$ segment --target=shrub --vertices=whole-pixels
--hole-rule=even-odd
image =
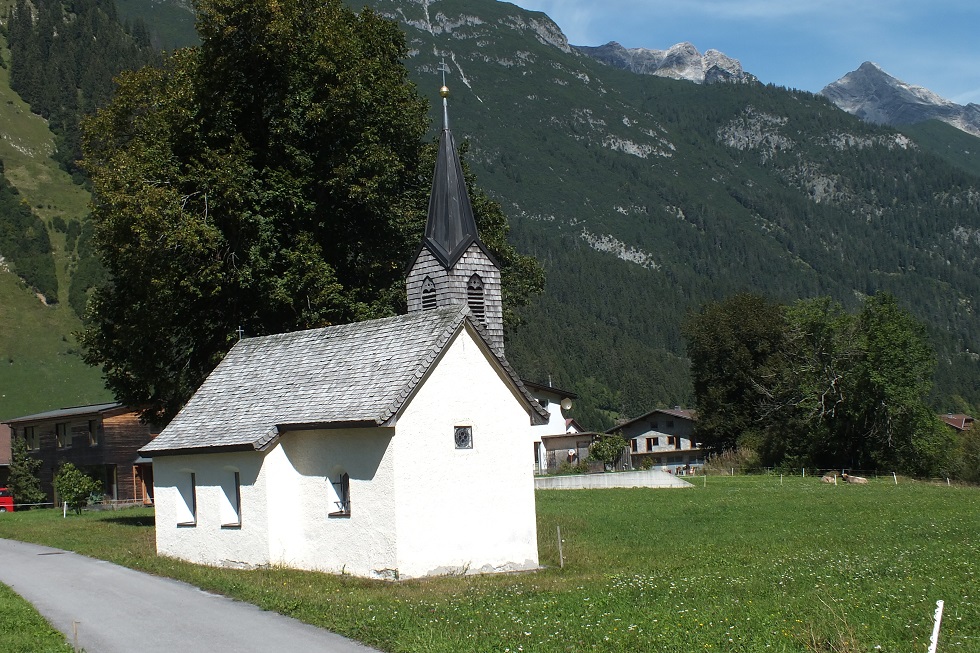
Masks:
[[[100,484],[82,472],[70,463],[64,463],[54,480],[54,486],[60,498],[64,502],[79,515],[82,508],[88,504],[90,496],[101,492]]]

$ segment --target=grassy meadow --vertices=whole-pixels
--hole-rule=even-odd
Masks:
[[[84,365],[72,333],[83,325],[67,303],[71,259],[65,251],[66,234],[50,229],[59,285],[58,302],[47,306],[14,274],[0,264],[0,420],[67,406],[111,401],[111,396],[104,387],[100,370]],[[65,220],[80,219],[88,213],[89,194],[66,174],[51,157],[54,152],[54,138],[43,118],[30,112],[30,108],[9,88],[9,68],[0,66],[0,158],[3,162],[6,176],[42,220],[49,224],[56,216]],[[0,57],[9,63],[10,57],[4,38],[0,37]],[[5,13],[13,3],[8,0],[0,0],[0,11]]]
[[[152,510],[138,509],[114,513],[89,513],[63,520],[58,510],[11,514],[0,519],[0,535],[71,549],[161,575],[170,576],[320,625],[388,651],[444,652],[661,651],[927,651],[937,599],[946,602],[939,651],[980,651],[980,489],[880,479],[866,486],[826,485],[815,479],[764,477],[709,477],[706,485],[680,490],[639,489],[537,492],[539,545],[543,570],[527,574],[444,578],[388,583],[277,568],[253,571],[207,568],[153,556]],[[561,526],[565,567],[559,567],[557,527]]]
[[[74,649],[66,641],[64,635],[51,627],[32,606],[7,587],[0,583],[0,647],[0,653],[59,653],[69,652]]]

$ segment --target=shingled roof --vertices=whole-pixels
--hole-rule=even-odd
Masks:
[[[469,320],[469,308],[458,306],[351,324],[240,340],[213,371],[183,409],[159,436],[139,451],[146,455],[223,450],[263,450],[274,444],[280,433],[287,430],[385,425],[399,412],[453,336],[468,323],[485,343],[481,328]],[[547,414],[529,394],[512,368],[488,346],[486,351],[496,359],[524,399],[534,421],[547,420]]]

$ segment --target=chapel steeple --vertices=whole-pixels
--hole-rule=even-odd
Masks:
[[[407,284],[408,311],[413,312],[456,304],[468,304],[475,321],[483,325],[494,348],[503,353],[503,333],[500,271],[492,256],[480,240],[457,149],[449,127],[448,108],[449,91],[444,80],[440,93],[443,103],[443,123],[430,197],[427,222],[421,246],[408,273]],[[441,68],[444,76],[447,69],[444,63]]]
[[[453,136],[449,128],[448,111],[448,100],[449,90],[445,85],[439,90],[443,101],[443,124],[430,197],[424,243],[446,267],[451,267],[468,247],[479,240],[477,228]]]

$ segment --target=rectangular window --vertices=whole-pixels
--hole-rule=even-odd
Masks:
[[[69,425],[66,423],[58,423],[56,426],[57,448],[67,448],[71,446],[71,433],[69,429]]]
[[[652,421],[650,424],[651,429],[657,429],[659,426],[659,422],[657,421]]]
[[[650,437],[645,440],[647,440],[647,450],[652,451],[655,447],[659,446],[659,437]]]
[[[221,510],[221,528],[236,528],[241,526],[241,515],[240,508],[241,502],[240,473],[237,470],[224,478],[221,484],[223,499]]]
[[[177,526],[189,527],[196,526],[196,477],[195,473],[187,473],[181,480],[178,485],[179,500],[177,502]]]
[[[35,450],[39,449],[40,441],[39,435],[36,427],[25,427],[24,432],[25,443],[28,450]]]
[[[633,453],[637,453],[639,449],[638,444],[638,440],[634,439],[630,439],[631,446],[631,450]]]
[[[668,420],[666,423],[666,428],[670,429],[674,428],[674,421],[672,420]]]
[[[674,446],[677,438],[674,436],[668,436],[667,439],[667,445],[670,446]]]
[[[329,517],[350,517],[351,513],[349,475],[345,473],[340,476],[339,482],[333,482],[336,497],[334,503],[336,510],[328,514]]]
[[[88,429],[87,429],[89,444],[91,446],[97,446],[102,444],[102,429],[98,420],[88,420]]]

